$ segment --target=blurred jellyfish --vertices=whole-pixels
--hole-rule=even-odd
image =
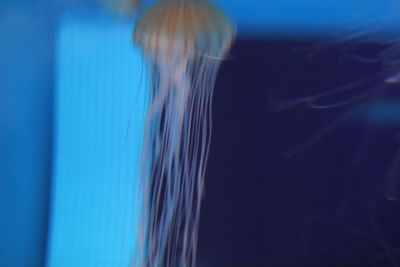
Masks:
[[[107,8],[113,12],[115,14],[120,16],[127,15],[134,13],[140,6],[142,4],[143,0],[101,0]]]
[[[322,140],[336,128],[352,120],[357,116],[367,118],[366,129],[364,139],[366,143],[360,143],[358,152],[354,159],[358,166],[366,157],[370,148],[365,145],[370,145],[372,136],[376,131],[376,125],[383,125],[384,120],[393,122],[395,114],[386,114],[386,118],[377,119],[377,112],[382,112],[383,109],[395,112],[400,110],[393,105],[399,105],[397,91],[400,85],[400,40],[395,33],[382,29],[378,31],[358,31],[303,49],[310,59],[334,49],[339,51],[341,55],[337,64],[367,64],[377,70],[364,77],[354,79],[350,82],[334,88],[325,90],[320,93],[283,101],[273,98],[272,104],[275,111],[287,110],[295,106],[303,105],[307,108],[319,110],[325,109],[347,108],[333,121],[329,122],[317,131],[305,142],[299,146],[287,152],[288,157],[302,153]],[[400,149],[388,165],[388,170],[382,175],[385,182],[384,194],[387,200],[400,200]],[[397,125],[385,125],[393,127]]]
[[[296,48],[309,59],[318,61],[316,72],[311,74],[319,76],[319,68],[324,67],[329,56],[335,55],[338,69],[348,64],[344,69],[351,74],[332,75],[334,83],[336,77],[341,78],[347,76],[351,80],[333,88],[325,88],[317,93],[287,100],[271,97],[272,111],[279,112],[294,108],[315,110],[315,112],[329,114],[307,140],[286,152],[285,156],[290,157],[301,155],[314,146],[324,147],[321,141],[340,126],[349,135],[354,145],[343,139],[343,131],[329,139],[326,146],[329,150],[319,150],[329,155],[327,161],[334,162],[337,157],[337,168],[343,170],[342,177],[335,177],[335,184],[337,180],[344,181],[337,190],[339,195],[335,204],[326,209],[333,207],[332,212],[324,212],[322,216],[314,214],[305,219],[300,235],[305,248],[310,249],[307,243],[320,233],[317,229],[320,225],[325,229],[330,229],[327,243],[318,243],[318,254],[322,246],[330,255],[334,255],[334,236],[341,231],[346,235],[352,235],[364,239],[356,253],[360,251],[371,242],[375,242],[382,252],[372,261],[365,261],[363,265],[386,266],[398,266],[399,257],[398,237],[390,229],[391,225],[398,225],[399,217],[395,216],[398,212],[398,204],[389,202],[386,200],[400,200],[400,148],[392,148],[398,141],[400,127],[399,120],[400,103],[398,90],[400,89],[400,40],[397,32],[381,30],[372,32],[370,28],[365,31],[357,31],[323,41],[311,46]],[[343,167],[340,157],[343,151],[351,155],[344,157],[350,161],[349,167]],[[354,77],[353,73],[358,73],[357,67],[364,70],[362,76]],[[361,131],[352,127],[356,122]],[[352,246],[344,243],[346,249]],[[306,115],[310,110],[302,110]],[[365,223],[361,228],[359,222]],[[332,171],[327,169],[327,173]]]
[[[235,28],[228,18],[216,7],[210,3],[202,0],[166,0],[158,2],[139,18],[133,34],[134,41],[142,50],[151,68],[152,82],[142,157],[143,188],[145,204],[143,218],[134,265],[153,267],[187,267],[195,265],[198,234],[199,216],[203,186],[203,182],[210,142],[211,126],[211,108],[213,88],[219,66],[229,49],[235,36]]]

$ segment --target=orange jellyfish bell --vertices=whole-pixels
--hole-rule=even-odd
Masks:
[[[166,53],[178,54],[190,56],[196,54],[218,57],[225,54],[230,47],[235,35],[235,28],[229,19],[214,5],[204,0],[164,0],[156,4],[151,8],[139,19],[135,29],[133,38],[135,43],[143,49],[145,53],[151,54]]]

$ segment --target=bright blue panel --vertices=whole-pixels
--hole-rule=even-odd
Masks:
[[[61,21],[58,44],[58,82],[56,100],[56,143],[50,240],[48,262],[48,267],[84,267],[97,266],[114,267],[128,266],[134,249],[141,199],[137,176],[138,162],[145,106],[144,80],[140,53],[132,47],[131,40],[132,23],[112,20],[105,17],[94,17],[70,14],[65,16]]]

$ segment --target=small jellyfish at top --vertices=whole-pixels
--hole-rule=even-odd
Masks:
[[[133,41],[142,51],[150,70],[151,84],[141,159],[141,177],[144,205],[136,252],[133,262],[133,266],[164,267],[188,267],[195,266],[201,201],[204,189],[204,180],[211,135],[211,114],[213,90],[218,70],[233,42],[237,31],[233,24],[223,12],[212,3],[202,0],[165,0],[157,2],[140,16],[134,28]]]
[[[106,7],[114,14],[118,16],[124,16],[129,15],[136,12],[140,7],[143,1],[144,0],[101,0]]]

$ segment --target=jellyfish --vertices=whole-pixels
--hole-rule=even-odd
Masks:
[[[122,16],[131,14],[132,13],[136,11],[141,5],[143,1],[144,0],[101,0],[106,7],[112,12],[116,15]]]
[[[398,122],[398,116],[394,115],[398,112],[398,88],[400,81],[400,39],[387,30],[382,29],[375,32],[367,31],[363,32],[358,31],[336,37],[309,47],[297,49],[301,52],[305,52],[309,59],[313,59],[326,53],[333,52],[339,55],[337,65],[353,64],[351,66],[370,69],[367,75],[353,78],[348,82],[333,88],[324,88],[318,93],[300,97],[284,100],[271,96],[271,104],[273,112],[280,112],[300,106],[320,112],[324,110],[336,110],[338,116],[326,122],[305,141],[284,153],[289,157],[299,155],[317,145],[336,129],[350,122],[365,122],[361,125],[365,128],[355,158],[355,168],[359,168],[361,163],[367,159],[373,137],[376,137],[377,128],[385,127],[388,131],[399,126],[392,122]],[[382,174],[385,185],[384,193],[387,200],[400,200],[400,150],[394,156],[387,168]]]
[[[214,5],[204,0],[164,0],[156,3],[138,19],[133,35],[134,42],[142,51],[150,69],[151,77],[151,84],[142,153],[141,175],[144,198],[144,206],[134,265],[154,267],[184,267],[195,266],[201,200],[204,189],[204,178],[211,137],[211,110],[213,89],[219,66],[230,48],[235,36],[235,28],[230,20]]]

